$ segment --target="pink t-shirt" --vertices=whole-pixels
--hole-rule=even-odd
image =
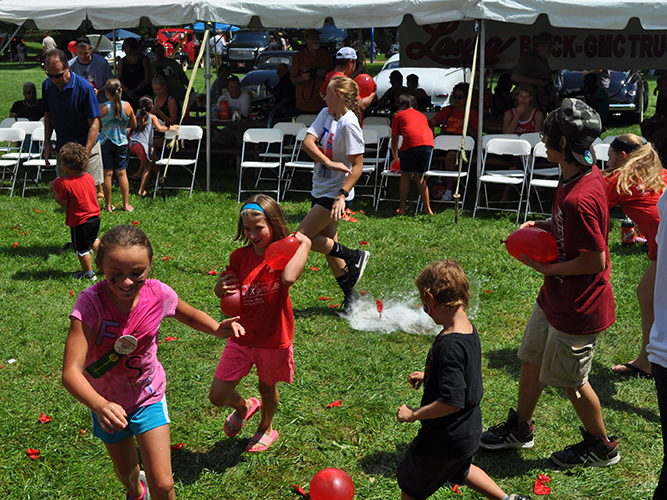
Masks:
[[[134,309],[127,315],[119,311],[108,297],[106,290],[106,279],[83,291],[79,296],[70,317],[77,319],[92,329],[93,335],[90,339],[84,367],[88,368],[109,354],[113,354],[114,344],[119,337],[126,335],[135,337],[139,345],[130,353],[125,355],[115,353],[119,360],[112,368],[95,378],[84,369],[83,374],[97,392],[109,401],[119,404],[129,413],[142,406],[147,406],[160,401],[165,394],[166,384],[165,372],[157,357],[159,328],[163,318],[174,316],[178,302],[178,297],[174,290],[157,280],[149,278],[141,290],[139,299]]]

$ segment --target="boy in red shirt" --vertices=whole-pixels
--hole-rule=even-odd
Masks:
[[[96,251],[99,244],[98,234],[100,225],[100,209],[97,199],[95,184],[93,177],[86,172],[88,165],[88,155],[85,148],[77,143],[69,142],[61,148],[59,156],[63,164],[63,169],[67,177],[59,177],[48,184],[57,203],[66,208],[66,225],[70,227],[73,246],[83,270],[73,273],[73,277],[80,279],[84,278],[95,281],[96,275],[92,268],[91,251]]]

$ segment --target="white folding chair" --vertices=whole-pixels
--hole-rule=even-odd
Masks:
[[[281,161],[263,161],[259,160],[255,161],[246,159],[246,155],[249,155],[248,146],[253,144],[258,146],[270,144],[278,144],[278,151],[282,157],[283,132],[279,129],[275,128],[270,129],[266,128],[252,128],[246,130],[243,135],[243,142],[239,175],[238,202],[241,202],[241,196],[243,192],[264,192],[267,190],[247,189],[242,189],[243,171],[249,169],[271,169],[276,171],[276,175],[277,185],[275,190],[268,190],[276,193],[276,201],[280,201],[280,182],[282,174],[281,165]]]
[[[485,150],[489,141],[493,139],[517,139],[520,137],[516,134],[487,134],[482,137],[482,146],[483,150]]]
[[[363,122],[364,128],[368,125],[385,125],[390,126],[391,122],[390,118],[385,116],[370,116],[364,118]]]
[[[520,139],[526,140],[530,143],[532,148],[534,148],[538,143],[542,142],[542,134],[539,132],[534,132],[530,133],[526,133],[519,136]]]
[[[316,114],[303,114],[296,116],[295,121],[296,122],[302,123],[306,125],[308,128],[314,122],[318,115]]]
[[[474,218],[478,209],[517,212],[517,224],[519,219],[527,173],[531,151],[530,143],[526,140],[518,139],[496,138],[489,140],[483,153],[482,168],[482,173],[478,180],[477,187],[477,193],[473,215]],[[487,188],[487,184],[513,185],[519,192],[519,198],[517,210],[499,207],[495,208],[490,207]],[[516,170],[491,170],[487,168],[488,164],[487,159],[489,155],[510,155],[521,159],[522,169]],[[480,206],[480,194],[482,186],[484,186],[484,190],[485,206]]]
[[[391,154],[389,150],[387,155],[383,170],[379,171],[379,184],[376,197],[375,208],[376,212],[378,210],[379,204],[382,201],[400,202],[400,198],[392,198],[389,192],[389,183],[390,179],[401,179],[401,174],[400,170],[396,172],[390,169],[390,162]],[[418,210],[419,198],[411,200],[405,200],[409,203],[415,203],[416,207],[415,214]],[[403,141],[403,137],[399,136],[398,148],[400,149]]]
[[[380,139],[378,143],[379,155],[380,162],[384,161],[389,152],[389,147],[391,138],[392,130],[389,125],[377,124],[366,124],[364,121],[364,130],[375,130],[378,134]],[[376,156],[375,146],[367,146],[365,149],[364,156],[368,157],[368,161],[365,157],[365,162],[373,161],[372,158]]]
[[[297,132],[295,146],[292,155],[291,160],[286,163],[283,167],[283,199],[288,191],[297,192],[306,192],[310,193],[312,189],[292,189],[292,182],[297,171],[302,171],[310,173],[312,180],[312,174],[315,163],[309,156],[306,160],[307,154],[302,150],[302,146],[307,134],[307,128],[304,127]]]
[[[25,131],[21,128],[11,128],[0,128],[0,144],[5,143],[11,144],[15,143],[18,144],[18,157],[5,159],[5,154],[0,160],[0,168],[2,175],[0,189],[9,189],[11,198],[16,182],[25,136]],[[5,181],[8,177],[11,184],[5,187]]]
[[[267,144],[265,152],[259,153],[259,157],[266,159],[276,159],[283,164],[283,173],[285,162],[291,159],[295,146],[296,136],[300,130],[307,129],[306,124],[299,122],[280,122],[275,124],[272,128],[281,130],[283,133],[282,155],[276,151],[276,144]],[[267,180],[267,178],[263,177],[261,169],[258,173],[255,185],[256,188],[261,180]]]
[[[617,136],[613,135],[610,135],[606,137],[601,141],[604,143],[610,144],[615,140]]]
[[[202,127],[195,125],[183,125],[176,131],[167,131],[165,134],[165,139],[163,144],[162,157],[156,164],[159,168],[164,167],[168,163],[170,167],[180,167],[190,174],[191,180],[188,186],[167,186],[165,177],[163,189],[180,189],[189,190],[189,196],[191,197],[193,191],[203,131]],[[167,146],[175,136],[178,141],[193,141],[196,143],[194,151],[195,153],[194,158],[173,158],[169,159],[165,154]],[[156,177],[153,199],[156,197],[162,173],[161,171]]]
[[[20,128],[24,130],[25,134],[24,146],[23,151],[19,152],[18,151],[9,153],[3,156],[3,159],[14,159],[20,156],[21,161],[25,161],[41,157],[38,151],[32,152],[32,132],[38,128],[43,128],[43,123],[36,121],[17,121],[12,126],[12,128]]]
[[[434,138],[434,146],[428,170],[425,172],[424,177],[427,183],[430,178],[435,178],[439,179],[446,178],[458,179],[458,169],[453,171],[449,171],[442,169],[434,169],[433,164],[438,151],[442,151],[446,152],[453,151],[457,151],[461,148],[462,139],[462,135],[441,135]],[[464,148],[467,155],[467,166],[465,163],[461,172],[461,180],[465,183],[463,195],[461,201],[463,206],[466,200],[468,185],[468,178],[470,174],[471,162],[475,144],[474,139],[467,135]],[[449,203],[453,203],[431,198],[430,202]],[[418,198],[417,210],[420,210],[421,201],[421,197]]]
[[[609,158],[609,153],[610,143],[601,142],[593,146],[594,152],[595,150],[595,155],[600,165],[601,170],[604,170],[606,162],[608,162]]]
[[[45,173],[56,173],[56,166],[57,160],[54,158],[49,159],[49,166],[46,165],[46,161],[42,158],[45,140],[45,130],[42,122],[42,126],[34,129],[31,135],[31,144],[30,149],[32,150],[34,145],[38,145],[38,157],[23,162],[22,165],[24,172],[24,176],[22,193],[22,197],[25,197],[26,191],[32,189],[43,189],[48,186],[40,186],[39,183]],[[29,179],[29,169],[35,167],[35,176]],[[56,134],[54,129],[50,139],[52,142],[56,141]],[[29,186],[29,180],[35,186]]]
[[[381,157],[381,146],[382,140],[378,132],[370,128],[363,128],[363,134],[364,144],[363,167],[362,174],[357,182],[355,186],[355,196],[372,197],[372,204],[376,204],[377,180],[377,173],[384,161]]]
[[[532,154],[532,164],[530,169],[526,199],[526,207],[524,221],[525,222],[529,215],[550,215],[544,211],[541,198],[538,189],[556,189],[558,185],[560,174],[560,166],[557,164],[549,164],[556,166],[536,168],[537,159],[547,159],[546,147],[544,143],[540,142],[533,147]],[[539,206],[540,212],[531,211],[531,190],[536,187],[535,193]]]
[[[11,118],[6,118],[1,120],[0,123],[0,128],[11,128],[17,121],[26,122],[29,120],[26,118],[13,118],[9,117]]]

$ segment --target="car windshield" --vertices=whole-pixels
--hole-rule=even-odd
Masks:
[[[168,39],[172,38],[175,35],[182,35],[183,33],[184,32],[174,31],[162,31],[162,32],[166,37]]]
[[[256,45],[264,45],[268,44],[268,35],[266,32],[248,31],[237,31],[234,35],[230,43],[246,43]]]
[[[329,25],[325,24],[318,30],[321,34],[320,38],[322,42],[341,40],[345,40],[347,33],[345,29],[338,28],[333,25]]]
[[[257,69],[275,68],[278,64],[283,63],[287,64],[288,66],[291,65],[291,57],[286,55],[270,54],[264,54],[260,56],[256,64]]]

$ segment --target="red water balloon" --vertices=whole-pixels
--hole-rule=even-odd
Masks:
[[[240,315],[242,307],[241,295],[240,290],[236,289],[232,294],[227,294],[221,298],[220,303],[220,307],[222,311],[226,316],[230,317],[234,317]],[[236,275],[233,271],[226,270],[222,275]]]
[[[362,73],[353,79],[357,84],[359,88],[359,97],[362,98],[368,97],[370,95],[375,91],[376,86],[375,82],[371,76],[367,74]]]
[[[73,40],[68,43],[68,49],[74,56],[76,53],[76,47],[77,43],[76,40]]]
[[[299,242],[294,234],[274,242],[269,245],[265,253],[265,261],[269,267],[275,270],[283,270],[296,252],[299,246]]]
[[[552,262],[558,258],[558,248],[555,239],[551,233],[534,227],[527,227],[513,232],[504,242],[508,253],[521,261],[521,254],[525,255],[529,258],[543,263]]]
[[[354,483],[348,474],[343,470],[336,468],[325,468],[317,473],[313,478],[310,484],[310,494],[311,500],[353,500],[355,491]]]

